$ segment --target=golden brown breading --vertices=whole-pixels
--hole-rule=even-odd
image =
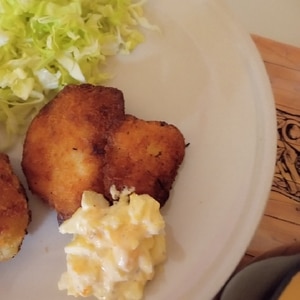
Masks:
[[[124,118],[124,101],[122,92],[114,88],[85,84],[66,86],[57,96],[42,109],[29,126],[24,145],[22,165],[30,190],[56,209],[60,218],[65,219],[71,216],[80,205],[82,191],[87,190],[92,190],[103,194],[103,181],[102,170],[104,150],[106,143],[106,135],[110,128]]]
[[[179,167],[184,157],[185,151],[185,143],[184,138],[180,131],[174,126],[164,122],[154,121],[145,121],[132,116],[128,115],[118,128],[112,131],[108,139],[108,142],[105,148],[104,184],[106,197],[109,197],[109,189],[114,184],[119,192],[125,187],[134,187],[137,194],[149,194],[161,203],[161,207],[165,203],[169,196],[169,192],[175,179]]]
[[[28,207],[27,199],[25,191],[22,185],[13,170],[10,164],[9,158],[6,154],[0,153],[0,226],[0,261],[8,260],[16,255],[20,249],[22,242],[27,231],[27,227],[30,221],[30,211]]]

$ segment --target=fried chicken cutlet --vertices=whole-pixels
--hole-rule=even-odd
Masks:
[[[25,191],[23,187],[11,166],[9,158],[6,154],[0,153],[0,230],[0,261],[5,261],[15,256],[19,251],[26,233],[27,233],[27,227],[30,221],[30,212]]]
[[[124,121],[116,128],[111,131],[105,148],[104,183],[105,193],[106,197],[110,198],[110,188],[113,184],[119,192],[127,187],[128,188],[134,187],[137,194],[148,194],[157,200],[162,207],[167,200],[179,167],[183,160],[185,152],[185,141],[183,135],[176,127],[165,122],[153,121],[144,121],[128,114]]]
[[[31,191],[53,207],[57,211],[59,219],[68,219],[80,206],[82,191],[91,190],[100,193],[104,192],[102,171],[107,132],[124,118],[124,100],[122,92],[115,88],[84,84],[66,86],[54,99],[41,109],[30,125],[26,135],[23,151],[22,167]]]

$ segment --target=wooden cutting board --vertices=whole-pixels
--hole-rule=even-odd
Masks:
[[[269,76],[275,99],[277,115],[277,130],[278,134],[277,147],[277,158],[274,177],[272,187],[267,205],[259,226],[255,234],[239,267],[249,263],[252,259],[281,246],[285,246],[300,243],[300,48],[295,47],[257,36],[252,36],[265,64],[266,69]]]
[[[269,257],[280,255],[287,255],[296,253],[300,253],[300,48],[284,44],[258,36],[251,35],[260,53],[265,65],[271,84],[275,100],[277,116],[277,156],[273,181],[268,201],[260,223],[248,248],[240,263],[237,267],[234,273],[238,272],[244,267],[252,262]],[[216,296],[213,300],[219,300],[222,290]]]

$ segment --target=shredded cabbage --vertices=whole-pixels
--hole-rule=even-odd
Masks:
[[[110,75],[103,71],[107,57],[122,53],[130,53],[136,46],[144,41],[144,37],[140,30],[140,26],[148,28],[153,27],[144,16],[143,7],[145,1],[123,0],[55,0],[51,1],[35,0],[0,0],[0,122],[4,125],[7,138],[6,145],[2,139],[0,146],[0,150],[9,145],[16,135],[23,133],[29,118],[35,113],[66,84],[88,82],[94,84],[100,84],[109,79]]]

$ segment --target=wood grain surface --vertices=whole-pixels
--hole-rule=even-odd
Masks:
[[[279,249],[300,243],[300,48],[295,47],[257,36],[252,36],[255,43],[263,59],[271,84],[275,100],[277,115],[277,130],[278,134],[277,147],[277,157],[273,182],[272,187],[265,211],[258,228],[238,268],[242,268],[256,258],[260,256],[264,256],[268,253],[274,254],[275,249]],[[300,248],[292,247],[296,251],[300,252]]]
[[[232,275],[238,272],[246,266],[256,261],[280,255],[288,255],[300,253],[300,48],[284,44],[258,36],[251,35],[260,53],[266,68],[272,88],[275,100],[277,116],[277,156],[272,186],[267,204],[262,218],[253,238],[250,243],[244,256]],[[219,300],[222,293],[222,289],[214,299]]]

